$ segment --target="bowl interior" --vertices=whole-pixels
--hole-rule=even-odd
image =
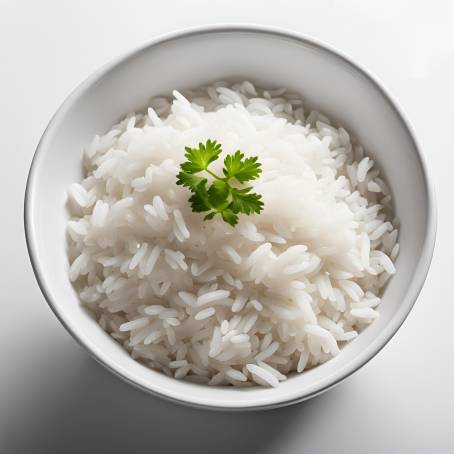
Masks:
[[[201,405],[227,408],[272,406],[308,397],[334,384],[360,366],[382,347],[402,322],[412,305],[424,278],[428,265],[421,262],[421,254],[427,250],[426,238],[430,229],[431,210],[426,177],[416,146],[406,125],[388,98],[370,78],[342,57],[313,43],[277,32],[267,32],[256,29],[216,29],[177,35],[150,45],[102,69],[79,87],[68,99],[53,119],[42,140],[30,174],[26,212],[26,226],[31,255],[40,284],[53,309],[68,329],[102,363],[128,380],[143,388],[180,401]],[[345,347],[340,355],[321,366],[300,375],[292,376],[277,389],[252,389],[214,388],[177,381],[145,367],[135,361],[95,323],[81,306],[67,276],[68,267],[65,232],[68,215],[65,207],[66,191],[70,183],[81,179],[81,150],[95,134],[104,132],[127,113],[144,108],[151,97],[225,78],[247,79],[268,87],[287,87],[302,94],[308,104],[342,123],[364,146],[368,154],[377,160],[393,191],[396,212],[401,222],[400,239],[401,249],[397,264],[397,273],[386,289],[380,311],[381,316],[356,339]]]

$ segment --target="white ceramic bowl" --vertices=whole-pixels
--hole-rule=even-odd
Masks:
[[[66,328],[99,362],[125,380],[139,388],[177,402],[203,407],[223,409],[263,409],[295,403],[320,393],[338,383],[370,360],[390,339],[405,319],[415,301],[427,274],[434,246],[436,226],[435,202],[423,158],[408,123],[400,110],[376,80],[350,60],[324,45],[296,34],[274,29],[252,26],[214,26],[179,32],[159,38],[105,66],[84,82],[68,97],[52,119],[39,144],[30,171],[25,198],[25,228],[30,256],[38,282],[51,308]],[[395,209],[401,221],[400,238],[401,249],[397,264],[397,273],[386,288],[380,310],[380,317],[330,361],[302,374],[292,376],[275,389],[254,389],[216,388],[179,381],[149,369],[130,358],[124,350],[98,326],[82,307],[68,277],[65,231],[68,215],[65,207],[66,191],[71,182],[81,180],[81,151],[94,134],[106,131],[128,112],[144,108],[151,96],[171,92],[173,88],[182,89],[225,78],[248,79],[266,86],[287,87],[302,94],[309,104],[341,123],[358,138],[384,171],[394,193]]]

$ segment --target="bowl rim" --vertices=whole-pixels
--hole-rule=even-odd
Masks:
[[[426,279],[434,251],[437,226],[437,216],[435,195],[424,156],[411,124],[398,103],[391,96],[380,81],[367,70],[334,47],[316,38],[278,27],[244,23],[226,23],[185,28],[160,35],[106,63],[80,83],[65,99],[50,120],[38,144],[32,159],[26,184],[24,202],[24,224],[26,243],[32,267],[40,289],[49,306],[61,323],[77,342],[98,362],[123,380],[140,389],[170,401],[189,406],[215,410],[254,410],[269,409],[293,404],[311,398],[328,390],[341,382],[372,359],[391,339],[405,320],[414,305]],[[307,392],[297,392],[288,400],[277,398],[259,403],[255,401],[226,403],[221,406],[218,402],[211,402],[202,396],[187,395],[183,398],[174,396],[166,390],[153,388],[153,382],[146,386],[127,375],[127,371],[121,371],[112,364],[100,358],[98,354],[86,340],[81,338],[68,324],[62,311],[55,305],[41,268],[37,252],[37,240],[33,227],[32,217],[34,202],[34,187],[38,177],[37,170],[50,138],[58,122],[86,90],[121,63],[156,45],[175,40],[200,35],[208,35],[214,33],[252,33],[285,38],[312,46],[340,59],[362,75],[375,86],[384,98],[395,111],[407,130],[416,150],[416,155],[422,170],[425,185],[428,215],[426,222],[426,234],[418,263],[405,297],[406,306],[400,308],[375,340],[343,368],[336,372],[320,388]]]

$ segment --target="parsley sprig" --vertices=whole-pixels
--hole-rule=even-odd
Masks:
[[[222,219],[234,227],[238,222],[238,214],[243,213],[249,215],[253,213],[260,213],[263,208],[263,203],[259,194],[251,192],[252,187],[240,187],[232,186],[231,182],[235,182],[240,185],[248,181],[254,180],[260,176],[262,169],[257,157],[251,157],[245,158],[243,153],[237,151],[231,155],[227,155],[224,160],[223,176],[216,175],[213,171],[209,169],[209,165],[218,159],[222,151],[221,145],[214,140],[209,140],[204,144],[200,142],[198,148],[185,147],[185,161],[180,166],[181,171],[177,176],[177,184],[188,188],[192,193],[189,201],[194,212],[209,212],[205,215],[204,220],[213,219],[217,214],[221,215]],[[209,174],[213,179],[210,184],[202,172]]]

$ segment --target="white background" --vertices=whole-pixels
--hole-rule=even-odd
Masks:
[[[257,0],[126,1],[0,0],[0,156],[1,255],[0,266],[0,453],[156,453],[160,452],[211,453],[328,453],[341,448],[341,453],[454,453],[454,310],[452,266],[454,219],[453,213],[454,117],[454,2],[393,1]],[[401,105],[414,126],[427,159],[438,197],[439,223],[437,246],[431,270],[416,306],[396,336],[375,359],[338,387],[321,396],[291,408],[255,413],[214,413],[180,407],[149,396],[126,385],[99,366],[68,335],[48,308],[34,279],[25,246],[22,215],[24,189],[28,168],[38,141],[52,114],[70,91],[100,65],[159,34],[182,27],[221,22],[247,22],[275,25],[302,32],[335,46],[374,73]]]

